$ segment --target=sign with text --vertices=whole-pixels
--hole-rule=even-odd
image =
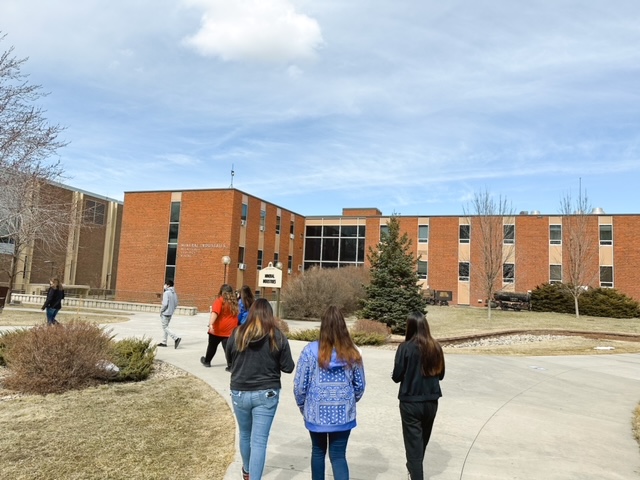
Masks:
[[[269,266],[260,270],[259,273],[259,287],[264,287],[281,288],[282,284],[282,270],[272,266],[272,263],[269,263]]]

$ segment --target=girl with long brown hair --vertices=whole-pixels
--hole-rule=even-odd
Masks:
[[[303,349],[299,359],[294,381],[294,395],[305,421],[305,427],[309,430],[312,444],[311,464],[312,480],[325,480],[325,458],[328,449],[334,480],[348,480],[349,472],[346,456],[346,449],[350,432],[356,425],[356,404],[363,395],[365,388],[365,376],[361,354],[351,338],[342,314],[337,307],[331,306],[322,314],[319,341],[312,342]]]
[[[405,341],[397,348],[392,376],[393,381],[400,384],[398,395],[407,463],[406,464],[411,480],[424,480],[423,464],[426,448],[430,438],[438,406],[438,400],[442,395],[439,381],[444,378],[445,370],[444,354],[438,341],[432,337],[425,315],[420,312],[414,312],[408,316]]]
[[[281,372],[290,373],[295,369],[287,337],[278,329],[271,305],[267,300],[260,298],[255,301],[249,311],[247,321],[236,329],[234,333],[229,339],[225,350],[227,362],[231,367],[231,376],[230,385],[232,404],[239,428],[239,446],[242,459],[242,475],[244,480],[261,480],[265,464],[267,443],[271,427],[278,405],[281,386]]]
[[[206,354],[200,360],[205,367],[211,367],[211,361],[215,355],[219,344],[222,343],[224,350],[226,347],[227,341],[231,334],[238,324],[238,315],[239,311],[237,298],[232,287],[227,284],[223,284],[220,288],[218,295],[212,306],[209,323],[208,336],[208,344]]]
[[[50,278],[50,284],[45,301],[41,309],[46,311],[46,316],[48,325],[54,325],[58,324],[56,317],[57,314],[62,307],[62,301],[65,297],[64,290],[58,278]]]

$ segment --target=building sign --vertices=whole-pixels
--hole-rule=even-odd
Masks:
[[[282,284],[282,270],[272,266],[272,263],[270,262],[267,267],[259,271],[259,280],[258,287],[264,287],[281,288]]]

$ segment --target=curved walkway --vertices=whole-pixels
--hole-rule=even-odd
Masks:
[[[425,478],[446,480],[557,479],[595,480],[640,478],[640,452],[631,431],[632,414],[640,398],[640,354],[559,357],[501,357],[454,355],[446,356],[447,372],[442,385],[444,393],[425,460]],[[365,395],[358,405],[358,426],[350,436],[348,454],[352,480],[406,479],[403,444],[396,396],[398,387],[389,379],[395,351],[364,347],[363,352],[367,383]],[[292,396],[293,375],[283,375],[283,392],[269,442],[265,480],[309,479],[310,440]],[[194,316],[174,317],[170,327],[183,337],[179,349],[159,347],[157,358],[173,364],[203,379],[229,401],[229,374],[225,372],[222,351],[218,352],[210,368],[203,368],[198,359],[205,353],[208,313]],[[156,315],[138,313],[128,322],[109,326],[118,337],[146,335],[157,340],[160,334],[160,322]],[[229,468],[224,480],[241,479],[239,456],[236,449],[236,460]],[[296,361],[305,343],[292,340],[291,347]]]

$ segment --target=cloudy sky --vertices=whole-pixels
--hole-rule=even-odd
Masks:
[[[531,0],[524,2],[489,0],[459,1],[407,0],[403,2],[372,0],[60,0],[1,0],[0,29],[5,35],[0,52],[13,45],[17,56],[30,57],[23,70],[50,95],[43,102],[49,121],[67,126],[63,138],[71,143],[59,152],[69,178],[66,184],[121,200],[125,191],[228,188],[234,166],[234,187],[304,215],[339,215],[343,207],[379,207],[384,214],[421,215],[461,214],[474,193],[484,190],[507,198],[515,209],[557,214],[562,196],[586,193],[591,204],[610,213],[640,213],[640,1]]]

